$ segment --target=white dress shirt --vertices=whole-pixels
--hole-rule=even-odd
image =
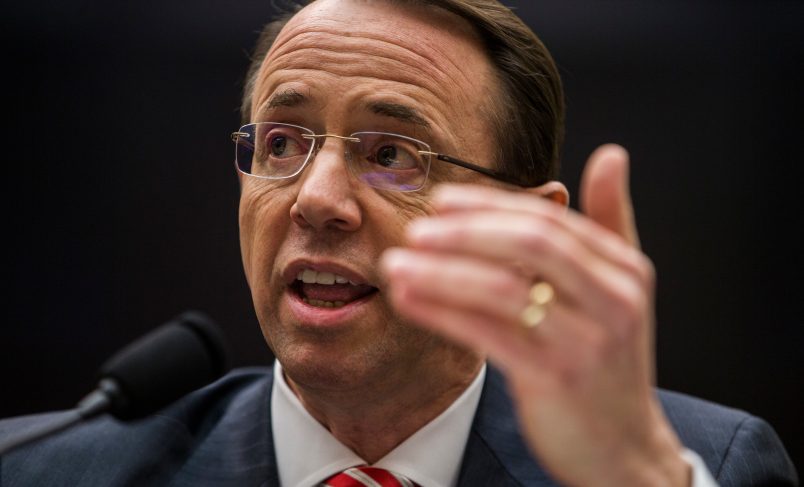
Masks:
[[[309,414],[287,384],[280,363],[275,360],[273,388],[271,403],[272,412],[271,417],[280,484],[284,487],[312,487],[329,477],[348,468],[368,463],[339,441],[324,427]],[[442,413],[403,442],[372,466],[389,470],[406,477],[424,487],[454,487],[457,483],[462,459],[474,416],[479,402],[486,371],[485,363],[477,376],[463,393]]]
[[[271,417],[279,480],[282,487],[313,487],[331,476],[351,467],[368,463],[339,441],[323,426],[308,413],[286,382],[279,362],[275,360],[271,405]],[[406,477],[423,487],[456,487],[464,451],[481,394],[486,371],[485,363],[478,374],[466,390],[442,413],[395,448],[372,466],[389,470]],[[685,450],[682,456],[693,468],[692,487],[716,487],[717,485],[700,457],[691,450]]]

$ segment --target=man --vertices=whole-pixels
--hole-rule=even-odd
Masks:
[[[605,145],[590,156],[581,190],[583,214],[567,211],[568,193],[557,177],[563,118],[562,92],[556,69],[540,41],[508,10],[491,0],[374,1],[317,0],[283,23],[269,26],[256,51],[244,98],[244,126],[233,135],[242,190],[239,217],[243,264],[265,339],[278,360],[273,370],[240,371],[139,423],[121,424],[105,418],[0,459],[2,486],[44,482],[53,485],[362,485],[490,485],[712,485],[795,485],[796,474],[773,430],[762,419],[653,388],[653,268],[639,249],[627,188],[627,153],[619,146]],[[31,419],[16,419],[1,426],[7,431],[24,428]]]

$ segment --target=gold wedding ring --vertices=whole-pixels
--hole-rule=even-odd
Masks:
[[[547,282],[541,281],[533,285],[530,290],[529,295],[530,304],[522,311],[520,317],[525,328],[533,328],[539,325],[543,321],[546,316],[549,304],[553,301],[555,294],[553,287]]]

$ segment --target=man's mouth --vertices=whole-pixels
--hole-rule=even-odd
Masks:
[[[350,303],[366,297],[378,291],[376,287],[365,284],[359,284],[343,276],[330,272],[321,272],[307,268],[299,271],[294,282],[290,286],[290,290],[298,295],[307,305],[323,308],[340,308]]]

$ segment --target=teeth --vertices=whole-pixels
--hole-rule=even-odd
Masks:
[[[346,302],[340,301],[325,301],[314,299],[310,299],[306,297],[302,297],[303,301],[306,303],[316,307],[333,308],[338,308],[344,306]]]
[[[354,281],[350,281],[348,278],[329,272],[320,272],[310,269],[304,269],[297,274],[297,279],[309,284],[315,283],[318,284],[330,285],[337,284],[344,284],[348,283],[352,285],[357,285]]]
[[[335,275],[331,273],[327,272],[319,272],[316,278],[316,283],[321,284],[331,285],[335,283]]]
[[[315,283],[316,281],[317,272],[309,269],[307,269],[303,271],[302,276],[302,281],[306,283]]]

